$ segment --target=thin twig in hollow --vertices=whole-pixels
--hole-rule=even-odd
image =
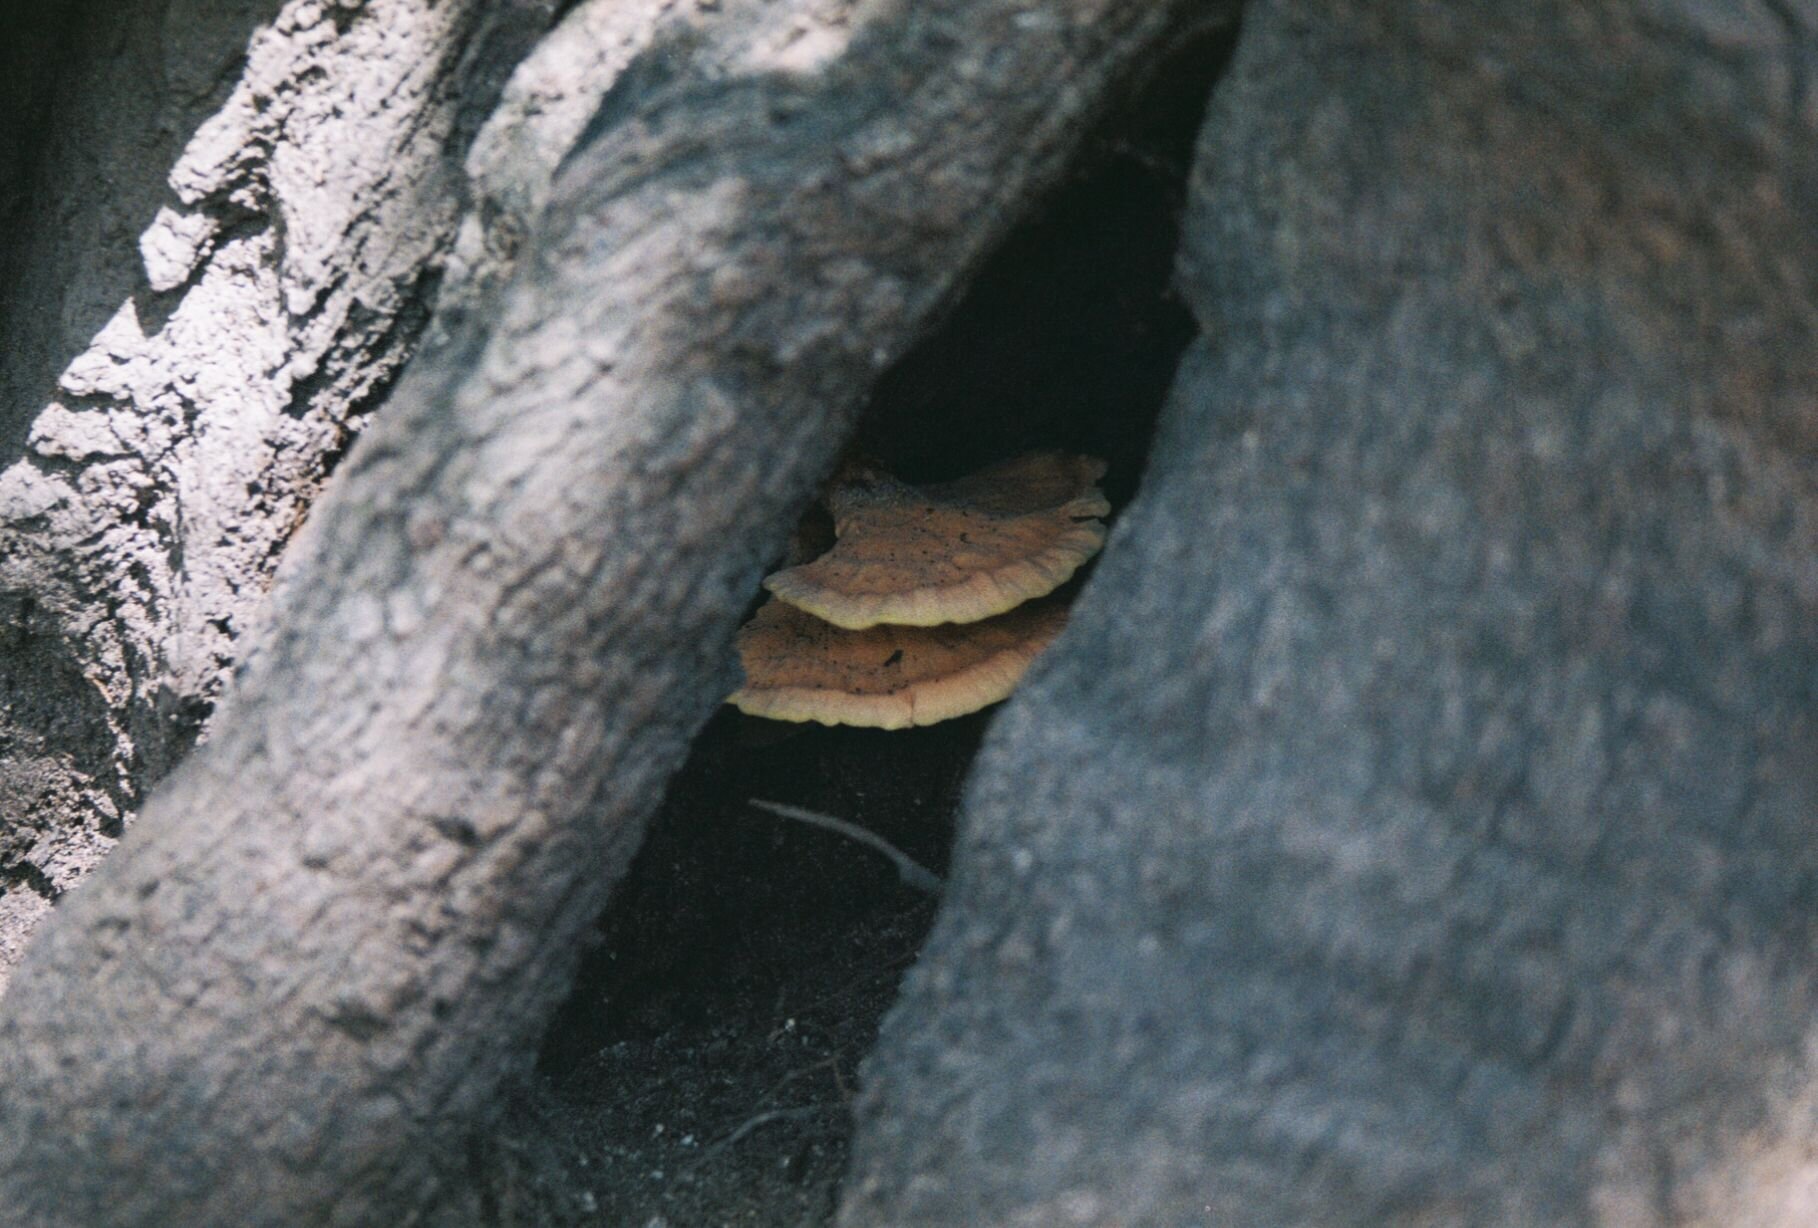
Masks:
[[[904,885],[938,898],[944,891],[943,880],[876,833],[842,819],[798,807],[756,799],[748,799],[748,804],[771,813],[840,834],[885,855],[893,862]]]
[[[705,1150],[701,1157],[701,1163],[728,1150],[758,1128],[777,1121],[794,1120],[825,1115],[841,1107],[822,1103],[792,1108],[768,1110],[749,1118],[726,1137]]]

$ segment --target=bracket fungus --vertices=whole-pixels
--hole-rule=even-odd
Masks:
[[[774,595],[739,632],[737,644],[746,681],[728,700],[745,713],[774,719],[901,729],[965,715],[1008,697],[1035,658],[1066,624],[1067,596],[1055,592],[1102,546],[1108,504],[1096,485],[1105,465],[1095,458],[1038,452],[951,482],[912,487],[867,464],[849,464],[836,476],[825,499],[834,521],[835,541],[820,557],[769,576],[764,584]]]
[[[768,601],[739,633],[738,646],[747,681],[729,701],[747,714],[788,721],[805,721],[895,729],[931,724],[970,713],[1007,697],[1036,656],[1061,631],[1068,610],[1057,598],[1032,602],[991,620],[929,628],[882,624],[859,631],[842,630],[778,600]]]
[[[850,465],[837,476],[826,497],[837,540],[831,550],[808,563],[776,572],[763,585],[782,600],[839,627],[856,630],[880,624],[919,626],[972,622],[1005,612],[1056,589],[1102,547],[1109,505],[1096,485],[1106,466],[1096,458],[1037,452],[949,482],[916,488],[863,463]]]

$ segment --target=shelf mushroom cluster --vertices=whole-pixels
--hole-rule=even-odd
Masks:
[[[763,585],[773,595],[738,633],[737,645],[746,681],[727,701],[749,714],[778,720],[897,729],[930,724],[970,713],[1007,697],[1034,659],[1058,634],[1068,614],[1064,596],[1056,592],[1103,544],[1109,504],[1097,486],[1106,466],[1098,458],[1036,452],[952,481],[917,488],[864,463],[848,463],[824,496],[836,540],[819,557],[768,576]]]

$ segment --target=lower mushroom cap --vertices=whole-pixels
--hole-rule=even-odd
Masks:
[[[1052,597],[1025,604],[996,618],[968,624],[925,627],[882,625],[855,631],[835,627],[778,600],[768,601],[738,634],[737,645],[747,681],[727,700],[747,714],[778,720],[895,729],[931,724],[970,713],[1008,697],[1032,662],[1063,628],[1068,612],[1064,599]]]

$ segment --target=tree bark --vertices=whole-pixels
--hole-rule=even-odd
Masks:
[[[1652,3],[1597,14],[1578,5],[1269,0],[1247,7],[1239,49],[1203,133],[1179,278],[1204,331],[1180,373],[1139,499],[1121,518],[1067,631],[994,725],[973,775],[946,904],[871,1061],[842,1225],[1794,1224],[1818,1223],[1818,844],[1818,259],[1818,108],[1810,78],[1818,12],[1810,3],[1735,9]]]
[[[465,202],[459,159],[513,64],[548,23],[553,0],[379,0],[338,4],[314,0],[110,0],[64,6],[60,30],[38,15],[19,24],[42,32],[19,47],[18,123],[0,136],[0,215],[9,238],[0,259],[0,807],[0,987],[43,913],[111,849],[145,793],[193,744],[261,606],[275,565],[334,465],[414,349]]]
[[[492,1114],[500,1080],[525,1066],[590,924],[692,733],[730,687],[730,630],[878,371],[899,355],[1009,221],[1057,176],[1080,130],[1126,75],[1203,4],[922,0],[912,3],[733,6],[706,31],[683,28],[635,62],[605,100],[560,176],[522,264],[501,292],[477,291],[448,337],[422,355],[348,459],[286,560],[266,633],[241,668],[209,742],[156,792],[119,852],[54,914],[21,965],[0,1020],[0,1204],[23,1221],[82,1225],[403,1221],[448,1181],[453,1147]],[[117,373],[94,365],[87,395],[110,396]],[[322,299],[303,292],[284,298],[293,315]]]

